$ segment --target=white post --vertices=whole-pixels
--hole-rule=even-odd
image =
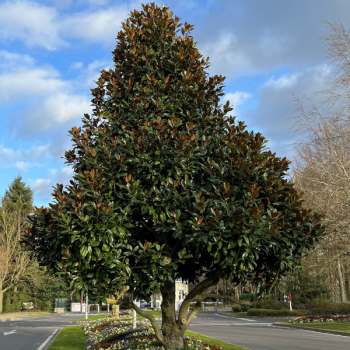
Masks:
[[[107,313],[109,313],[109,303],[107,303]]]
[[[100,304],[97,304],[97,312],[99,315],[100,309]]]
[[[136,329],[136,312],[133,308],[133,329]]]
[[[292,301],[288,301],[290,302],[290,311],[292,311]]]
[[[86,317],[84,318],[88,319],[88,295],[86,295],[86,304],[85,315]]]
[[[204,313],[204,303],[202,303],[202,310]]]

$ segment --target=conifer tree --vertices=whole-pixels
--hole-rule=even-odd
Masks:
[[[18,175],[9,186],[8,191],[7,189],[3,198],[2,202],[7,201],[8,203],[8,208],[13,209],[21,209],[28,213],[31,212],[33,204],[33,191],[22,180],[21,175]]]
[[[261,295],[269,293],[280,276],[291,269],[324,231],[321,214],[301,209],[301,197],[286,178],[289,162],[265,149],[265,140],[260,133],[248,132],[243,123],[226,114],[232,110],[228,103],[219,107],[224,78],[220,76],[209,77],[205,70],[210,64],[199,53],[189,33],[194,27],[186,23],[181,29],[182,36],[177,35],[182,24],[165,6],[159,7],[153,4],[142,5],[143,11],[133,11],[118,34],[118,43],[113,53],[115,69],[103,70],[92,93],[93,115],[84,114],[82,128],[73,127],[70,132],[74,147],[64,155],[75,172],[70,186],[57,185],[53,193],[54,202],[47,208],[36,208],[21,242],[32,250],[42,264],[70,279],[72,288],[96,297],[97,302],[124,285],[129,285],[134,297],[147,300],[159,290],[162,295],[162,334],[155,319],[132,303],[128,305],[151,321],[157,337],[166,348],[182,348],[184,332],[200,309],[203,298],[220,296],[205,293],[206,289],[216,284],[221,277],[235,284],[251,281],[261,284]],[[175,279],[197,283],[201,279],[183,302],[177,318],[175,315]],[[190,301],[197,301],[195,307],[188,316]],[[224,296],[239,303],[251,303]]]

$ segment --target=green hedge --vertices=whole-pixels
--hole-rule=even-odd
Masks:
[[[343,312],[333,309],[319,309],[317,308],[305,310],[282,310],[262,309],[258,309],[252,308],[247,311],[247,316],[257,316],[264,317],[283,316],[281,317],[290,316],[322,316],[342,314],[349,314],[347,310],[343,310]]]
[[[287,310],[281,310],[263,309],[258,309],[252,308],[247,310],[247,316],[268,316],[266,317],[273,316],[300,316],[304,315],[304,311],[294,310],[293,311]]]

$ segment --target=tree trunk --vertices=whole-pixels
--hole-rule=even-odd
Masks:
[[[337,262],[337,267],[339,279],[340,290],[341,300],[342,302],[346,302],[347,301],[346,290],[343,276],[340,259],[338,259]]]
[[[2,284],[0,284],[0,313],[4,312],[3,311],[3,293]]]
[[[174,348],[181,349],[184,347],[183,341],[183,337],[186,327],[182,320],[176,321],[175,316],[175,282],[168,282],[161,289],[162,296],[163,300],[161,305],[162,315],[162,326],[163,344],[166,349]]]

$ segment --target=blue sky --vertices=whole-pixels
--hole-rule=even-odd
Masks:
[[[50,199],[51,187],[57,183],[68,184],[73,172],[64,163],[62,158],[71,143],[67,132],[73,125],[80,126],[83,113],[90,113],[90,89],[94,87],[100,71],[112,67],[112,54],[121,22],[127,19],[133,9],[141,10],[142,1],[90,0],[18,0],[0,1],[0,166],[1,170],[0,197],[16,175],[21,174],[24,180],[34,191],[35,205],[46,206]],[[350,0],[296,0],[292,1],[270,0],[164,0],[155,2],[159,7],[163,2],[180,20],[194,25],[192,35],[199,51],[205,57],[210,57],[209,75],[226,75],[226,86],[222,104],[229,100],[234,107],[232,114],[245,121],[249,128],[262,133],[269,141],[268,145],[277,155],[292,158],[294,148],[286,146],[293,141],[294,136],[290,131],[293,113],[293,94],[304,94],[311,96],[314,91],[324,89],[333,72],[327,64],[326,48],[321,38],[328,28],[321,21],[338,21],[349,29]]]

